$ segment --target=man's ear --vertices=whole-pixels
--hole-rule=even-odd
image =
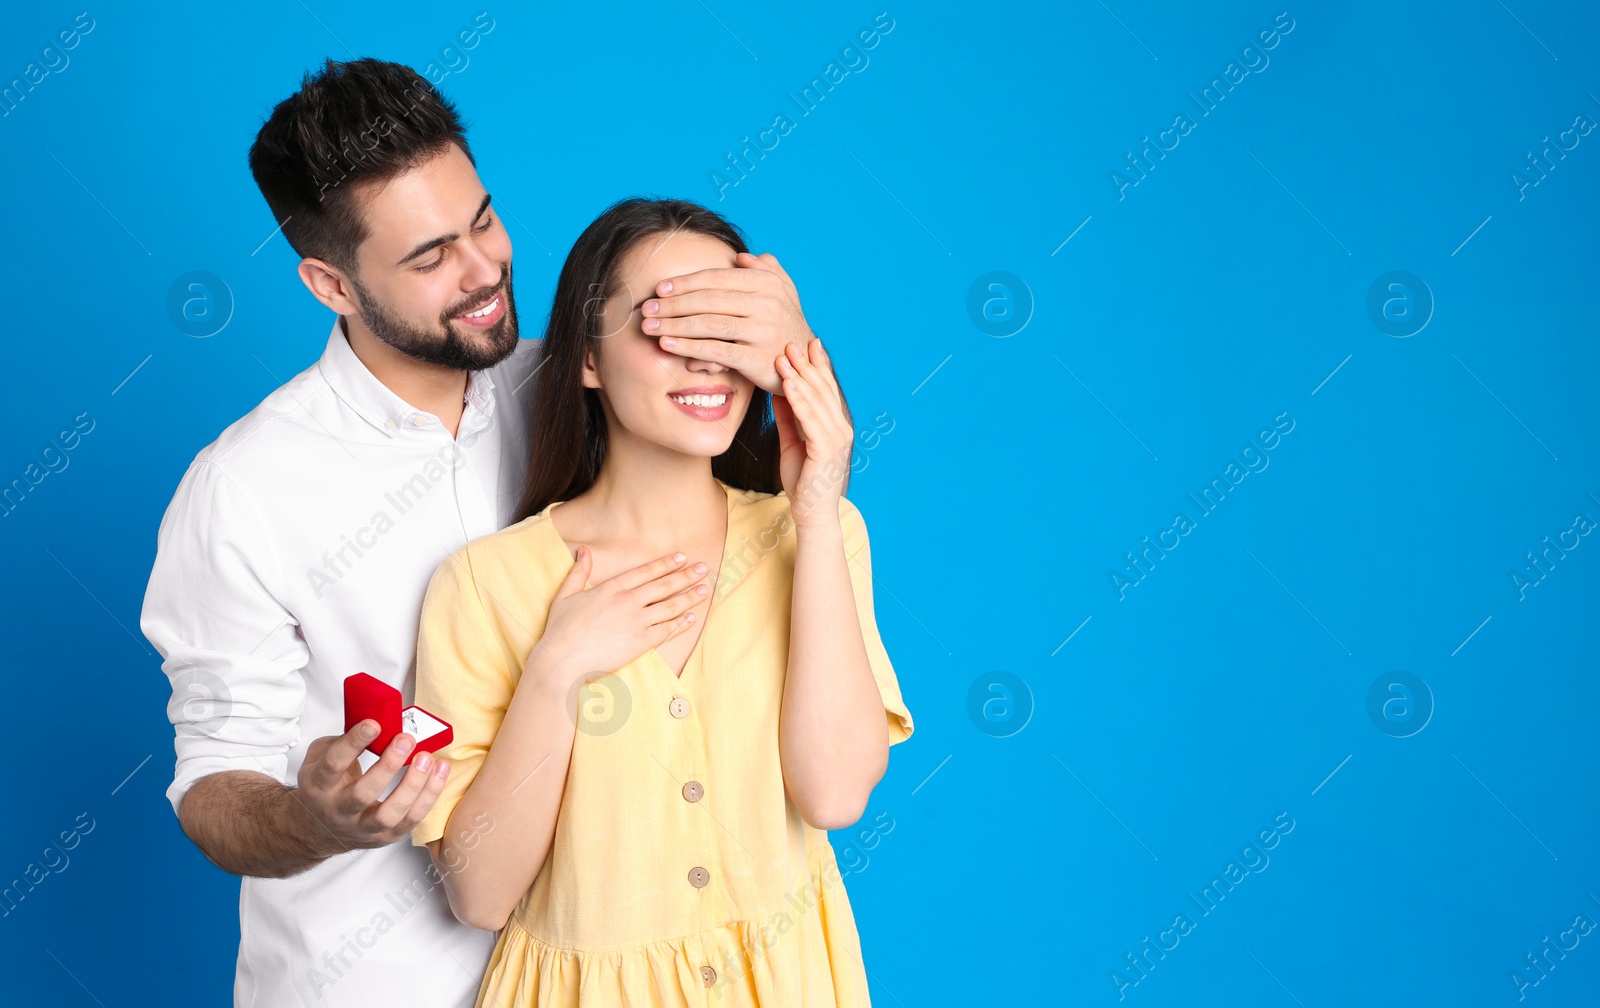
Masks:
[[[344,273],[322,259],[308,257],[300,261],[298,273],[302,281],[315,298],[339,315],[356,314],[359,306],[356,300],[353,285]]]

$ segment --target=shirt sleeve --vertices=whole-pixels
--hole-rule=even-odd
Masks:
[[[452,812],[479,772],[502,723],[520,677],[521,664],[490,611],[496,600],[474,574],[472,545],[448,557],[431,578],[423,604],[417,644],[415,704],[452,725],[452,742],[433,755],[450,763],[449,775],[436,803],[412,831],[412,844],[422,847],[444,835]]]
[[[840,497],[841,527],[856,606],[863,638],[872,672],[885,707],[890,745],[907,740],[914,731],[913,719],[902,697],[896,675],[878,631],[874,611],[870,543],[864,519],[855,505],[846,498]]]
[[[160,653],[172,691],[166,710],[175,731],[175,769],[167,795],[176,814],[190,786],[207,775],[243,769],[263,773],[288,786],[287,752],[299,739],[299,719],[305,703],[304,669],[310,655],[295,618],[280,602],[278,558],[253,501],[213,462],[197,459],[184,475],[158,531],[157,551],[141,611],[140,629]]]

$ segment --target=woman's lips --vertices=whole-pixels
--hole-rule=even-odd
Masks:
[[[717,406],[698,406],[679,402],[669,396],[669,400],[680,410],[686,414],[698,420],[707,421],[720,421],[728,416],[732,405],[733,393],[725,393],[723,405]]]

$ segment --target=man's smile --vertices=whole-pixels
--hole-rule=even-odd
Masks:
[[[469,325],[482,328],[490,326],[499,321],[504,315],[504,298],[498,291],[488,302],[470,312],[455,316],[455,320],[461,321]]]

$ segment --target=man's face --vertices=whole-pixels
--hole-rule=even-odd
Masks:
[[[473,167],[459,147],[450,144],[446,151],[388,182],[363,186],[357,195],[369,234],[357,250],[357,273],[351,277],[362,322],[379,340],[420,361],[459,370],[480,370],[502,361],[518,344],[518,329],[512,289],[511,241]]]

